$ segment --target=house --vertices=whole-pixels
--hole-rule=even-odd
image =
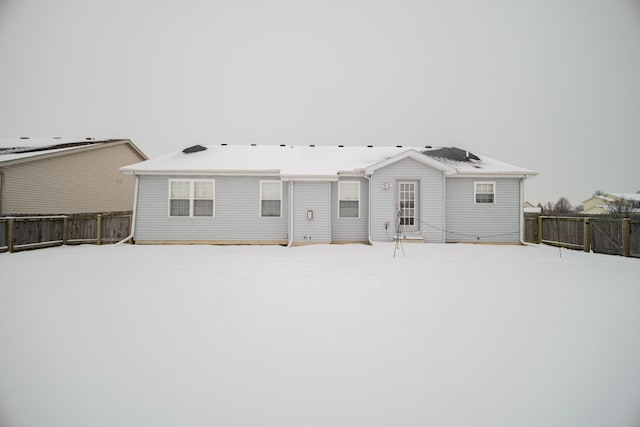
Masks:
[[[122,168],[123,172],[136,176],[138,182],[134,212],[134,239],[136,243],[289,244],[392,241],[396,235],[407,240],[422,242],[520,242],[523,226],[523,186],[525,179],[538,173],[457,148],[404,147],[298,146],[234,146],[224,144],[216,146],[193,146],[184,150]]]
[[[625,204],[625,210],[627,209],[631,212],[640,212],[640,193],[607,193],[595,195],[583,201],[583,208],[580,212],[581,214],[590,215],[604,215],[614,213],[622,206],[621,203]]]
[[[121,174],[119,168],[131,163],[146,160],[146,156],[128,139],[96,140],[91,138],[82,140],[54,138],[41,139],[21,138],[0,140],[0,215],[49,214],[62,214],[132,210],[135,178]]]
[[[524,205],[523,206],[523,212],[526,214],[540,214],[542,213],[542,209],[540,206],[536,206],[529,202],[530,201],[525,201]]]

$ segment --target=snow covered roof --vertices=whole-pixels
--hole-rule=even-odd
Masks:
[[[303,177],[334,178],[341,174],[355,174],[372,173],[376,165],[385,165],[409,156],[441,170],[449,175],[505,175],[530,176],[537,175],[537,172],[504,163],[485,156],[473,155],[478,159],[456,160],[428,155],[433,150],[422,147],[385,146],[332,146],[248,145],[232,145],[223,144],[203,146],[198,148],[190,147],[184,151],[178,151],[149,160],[121,168],[122,172],[138,174],[184,174],[219,173],[242,174],[272,174],[284,177]]]
[[[608,193],[608,195],[611,195],[621,199],[636,201],[640,201],[640,193]]]
[[[147,157],[129,140],[125,139],[65,138],[0,138],[0,164],[14,161],[27,160],[46,155],[50,155],[92,146],[96,146],[119,142],[128,142],[143,158]]]

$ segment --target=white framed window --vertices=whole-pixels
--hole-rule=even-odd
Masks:
[[[495,204],[495,182],[474,182],[474,204]]]
[[[338,218],[359,218],[360,210],[360,181],[338,181]]]
[[[260,181],[260,217],[281,217],[282,213],[282,181]]]
[[[215,180],[201,180],[173,179],[169,181],[169,217],[215,217]]]

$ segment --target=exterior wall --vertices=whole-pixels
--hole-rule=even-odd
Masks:
[[[360,213],[359,218],[338,218],[338,208],[339,204],[338,197],[338,182],[331,182],[331,229],[333,242],[368,242],[369,200],[369,180],[362,178],[344,178],[340,181],[356,181],[360,182]]]
[[[256,242],[283,241],[288,240],[288,183],[282,183],[282,205],[280,218],[260,218],[260,181],[278,179],[273,177],[188,176],[149,176],[141,175],[139,183],[138,203],[136,217],[135,240],[146,241],[240,241]],[[169,178],[174,179],[215,179],[215,217],[169,217]]]
[[[514,178],[447,178],[446,184],[446,242],[519,242],[520,236],[520,217],[522,213],[520,207],[520,179]],[[495,182],[495,204],[474,204],[474,182],[485,181]]]
[[[296,181],[293,185],[294,187],[293,192],[294,196],[293,211],[294,243],[326,243],[331,242],[332,237],[331,226],[331,182],[312,182]],[[307,210],[313,210],[313,219],[308,221],[307,216]]]
[[[59,214],[132,210],[135,178],[121,173],[118,168],[144,160],[129,145],[124,143],[104,146],[88,150],[10,165],[0,169],[2,173],[2,188],[0,192],[2,199],[0,214]]]
[[[420,231],[428,243],[444,243],[444,236],[441,230],[444,225],[443,221],[444,209],[443,191],[444,177],[442,172],[436,169],[409,158],[406,158],[376,171],[371,178],[371,233],[373,241],[389,241],[393,239],[396,222],[396,214],[398,209],[397,192],[397,180],[419,180],[419,192],[420,200],[419,207]],[[389,221],[389,227],[385,230],[385,221]],[[385,184],[389,184],[389,189],[385,189]]]

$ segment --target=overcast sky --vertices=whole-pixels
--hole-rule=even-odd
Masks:
[[[640,190],[640,0],[468,0],[380,1],[230,0],[226,1],[68,0],[0,0],[0,136],[124,137],[132,139],[150,158],[194,144],[240,144],[415,145],[456,146],[541,172],[526,183],[526,198],[535,204],[565,196],[575,205],[599,189],[609,192],[634,192]]]

